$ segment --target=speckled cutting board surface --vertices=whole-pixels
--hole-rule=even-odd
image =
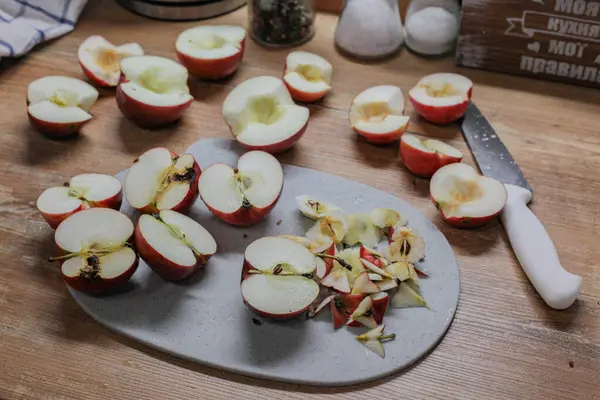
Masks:
[[[278,204],[264,222],[249,228],[232,227],[216,219],[199,199],[188,214],[212,233],[218,244],[218,253],[210,259],[204,269],[182,283],[172,283],[161,280],[142,260],[126,291],[108,296],[96,297],[69,289],[73,297],[86,312],[106,327],[162,351],[217,368],[268,379],[314,385],[347,385],[373,380],[399,371],[427,354],[441,339],[452,321],[459,298],[459,271],[451,247],[438,229],[415,208],[390,194],[347,179],[310,169],[284,165],[284,189]],[[340,206],[348,213],[367,212],[376,207],[385,207],[397,210],[408,218],[408,226],[417,229],[426,241],[426,258],[421,264],[430,274],[430,278],[421,280],[421,291],[431,308],[388,309],[384,320],[387,332],[398,334],[396,339],[385,343],[386,358],[382,359],[354,340],[354,336],[367,330],[358,328],[334,330],[329,309],[324,310],[314,319],[306,320],[302,317],[284,322],[272,322],[259,318],[261,324],[257,324],[252,313],[243,305],[240,293],[240,276],[245,248],[252,241],[264,236],[283,234],[303,235],[313,222],[304,217],[296,209],[295,196],[307,194]],[[243,150],[229,139],[204,139],[192,145],[187,152],[195,156],[202,169],[215,162],[225,162],[235,166]],[[121,210],[135,220],[137,215],[125,200]],[[124,179],[125,171],[117,176]]]

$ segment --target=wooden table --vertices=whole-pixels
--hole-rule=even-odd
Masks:
[[[229,89],[255,75],[281,75],[286,51],[268,51],[249,41],[242,69],[230,81],[212,84],[194,82],[191,88],[196,100],[180,125],[159,131],[140,130],[121,117],[112,93],[106,92],[92,110],[95,118],[78,138],[65,141],[50,141],[30,128],[24,111],[27,83],[51,73],[82,78],[76,56],[78,45],[90,34],[101,34],[113,42],[137,41],[150,53],[174,58],[174,41],[178,32],[194,24],[157,22],[132,15],[109,1],[92,1],[74,33],[34,51],[23,60],[0,73],[0,231],[0,397],[4,399],[207,399],[211,398],[262,399],[354,398],[361,399],[599,399],[600,393],[600,233],[600,92],[593,90],[470,70],[459,70],[476,82],[474,99],[495,126],[536,192],[533,207],[555,241],[565,267],[584,278],[581,299],[567,311],[554,311],[545,306],[518,265],[501,226],[497,222],[476,231],[457,230],[443,224],[428,198],[428,181],[415,178],[399,163],[397,146],[374,147],[357,138],[348,125],[347,109],[354,95],[373,84],[395,84],[407,91],[420,77],[436,71],[456,71],[451,60],[425,61],[404,51],[389,61],[365,65],[348,60],[335,53],[332,43],[336,17],[321,14],[316,38],[302,48],[325,55],[334,65],[334,91],[323,103],[311,106],[312,117],[305,137],[289,152],[280,157],[283,162],[310,167],[360,181],[400,196],[421,210],[445,233],[460,262],[462,289],[457,315],[446,337],[432,354],[407,371],[372,383],[354,387],[325,389],[269,382],[228,373],[170,357],[108,331],[85,314],[70,297],[56,267],[43,261],[54,252],[52,233],[35,209],[35,199],[45,187],[60,184],[73,175],[90,171],[113,174],[127,167],[144,150],[162,145],[179,152],[201,137],[230,137],[219,108]],[[415,116],[410,130],[444,138],[469,155],[457,126],[439,128],[421,122]],[[245,9],[209,22],[245,25]]]

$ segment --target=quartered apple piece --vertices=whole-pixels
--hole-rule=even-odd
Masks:
[[[319,285],[312,278],[316,268],[316,257],[305,247],[289,239],[278,237],[264,237],[253,242],[246,248],[244,264],[242,271],[241,293],[244,303],[254,312],[261,316],[277,319],[286,319],[294,317],[307,310],[320,293]]]
[[[99,95],[98,91],[89,84],[78,79],[62,76],[47,76],[36,80],[29,84],[27,95],[28,115],[30,122],[35,129],[51,138],[62,138],[73,135],[79,132],[83,125],[93,118],[89,111],[95,103]]]
[[[370,279],[368,272],[363,272],[358,275],[355,280],[352,287],[351,294],[370,294],[377,293],[381,291],[375,282]]]
[[[370,296],[366,296],[361,302],[351,315],[349,320],[347,323],[348,326],[357,327],[361,325],[370,328],[375,328],[377,325],[373,315],[373,300]]]
[[[402,91],[399,87],[388,85],[382,85],[369,88],[362,92],[353,100],[350,111],[350,122],[353,129],[371,143],[380,144],[390,143],[400,139],[409,123],[409,117],[404,115],[404,99]]]
[[[476,227],[484,225],[500,213],[507,201],[507,192],[505,186],[500,182],[492,178],[480,175],[473,167],[462,163],[448,165],[437,171],[430,183],[430,195],[443,220],[454,226],[461,227]]]
[[[271,153],[281,152],[289,148],[302,137],[307,127],[309,116],[308,108],[296,105],[282,80],[278,78],[267,76],[262,76],[249,79],[235,87],[229,94],[224,101],[222,110],[224,119],[237,141],[242,145],[253,150],[262,150]]]
[[[127,57],[144,55],[144,51],[140,45],[136,43],[130,43],[116,46],[108,41],[103,37],[98,35],[93,35],[84,40],[79,47],[78,52],[78,57],[80,65],[86,77],[96,85],[102,87],[115,87],[118,85],[120,76],[120,61]]]
[[[328,287],[340,293],[345,294],[349,294],[351,289],[346,272],[346,269],[338,262],[334,260],[333,262],[333,266],[330,271],[321,281],[321,285]]]
[[[373,273],[374,273],[382,277],[388,278],[389,279],[393,279],[394,277],[383,269],[377,266],[369,261],[365,259],[361,258],[361,261],[366,268]]]
[[[373,223],[367,214],[352,214],[348,216],[348,230],[343,239],[343,243],[350,246],[360,243],[367,246],[372,247],[376,246],[380,239],[380,230]]]
[[[179,61],[186,67],[190,74],[203,79],[223,79],[235,73],[241,63],[245,46],[246,30],[240,26],[220,25],[201,25],[183,31],[176,40],[176,50]]]
[[[174,122],[180,119],[192,103],[193,99],[187,86],[188,72],[182,65],[170,59],[156,56],[134,56],[123,59],[120,64],[121,74],[121,79],[116,91],[116,98],[118,106],[123,115],[139,126],[150,128],[160,127]]]
[[[337,244],[341,243],[348,230],[348,223],[347,216],[341,212],[331,212],[330,214],[319,220],[306,232],[306,237],[312,240],[316,240],[322,237],[329,237]]]
[[[294,51],[287,55],[284,73],[283,80],[291,95],[296,101],[307,102],[313,102],[322,98],[331,90],[332,66],[329,62],[319,55],[303,51]]]
[[[378,281],[375,282],[381,292],[387,291],[395,288],[398,287],[398,283],[396,279],[386,278],[385,279]]]
[[[171,210],[164,210],[152,215],[145,214],[139,218],[135,233],[135,239],[136,249],[145,262],[161,277],[166,280],[178,281],[189,277],[209,259],[217,251],[217,245],[211,234],[197,222],[187,216]]]
[[[386,250],[386,258],[392,261],[406,261],[411,263],[415,263],[423,259],[425,255],[425,242],[421,236],[410,228],[404,227],[395,230],[395,231],[391,242]]]
[[[473,82],[469,79],[461,75],[452,73],[436,73],[425,77],[420,80],[415,87],[409,91],[409,97],[417,113],[426,120],[439,124],[445,124],[453,122],[457,120],[463,116],[467,108],[472,95]]]
[[[315,199],[307,195],[301,195],[296,197],[296,201],[299,209],[303,215],[314,220],[318,220],[327,216],[333,212],[341,212],[340,208],[330,203]]]
[[[61,186],[47,189],[38,197],[36,204],[39,211],[48,224],[54,229],[64,220],[71,215],[78,211],[94,207],[111,208],[116,210],[120,209],[122,198],[122,186],[120,181],[116,178],[109,175],[97,174],[84,174],[75,176]]]
[[[429,178],[438,170],[442,167],[449,164],[461,162],[463,155],[461,151],[439,140],[428,138],[413,134],[406,133],[401,137],[400,148],[400,154],[403,162],[409,171],[422,177]]]
[[[383,358],[385,357],[385,352],[381,341],[386,340],[394,339],[396,335],[394,334],[382,335],[385,328],[383,324],[369,331],[364,334],[356,336],[355,339],[364,345],[369,349],[374,352],[378,355]]]
[[[348,320],[350,316],[356,309],[366,296],[363,294],[351,294],[349,295],[339,295],[334,298],[331,302],[332,322],[333,320],[334,329],[337,329],[345,325]]]
[[[93,208],[78,212],[72,215],[59,225],[55,233],[55,241],[62,255],[49,259],[61,261],[61,273],[66,283],[77,290],[89,293],[101,293],[113,290],[126,283],[137,269],[138,261],[137,255],[128,243],[134,232],[134,225],[127,216],[109,208]]]
[[[398,287],[398,291],[394,295],[391,300],[392,307],[396,308],[417,307],[428,307],[428,306],[425,300],[419,293],[414,286],[406,282],[401,283]]]
[[[165,148],[155,148],[143,153],[134,163],[127,173],[124,184],[124,194],[131,206],[143,213],[155,213],[161,210],[171,209],[175,211],[184,212],[194,203],[198,194],[198,180],[201,174],[201,170],[193,156],[189,154],[178,155]]]
[[[373,317],[377,324],[382,324],[388,305],[389,295],[384,292],[380,292],[370,295],[370,296],[373,301],[373,308],[372,306],[373,313]]]
[[[388,263],[382,254],[373,249],[363,245],[360,248],[360,255],[361,261],[364,260],[368,261],[377,267],[381,268],[385,267]]]
[[[223,163],[215,163],[206,168],[199,180],[199,191],[202,199],[210,211],[221,220],[232,225],[245,226],[253,225],[261,221],[268,215],[278,202],[283,186],[283,171],[278,160],[270,154],[260,151],[250,151],[239,157],[237,169]]]

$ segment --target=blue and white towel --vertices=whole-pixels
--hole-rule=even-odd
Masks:
[[[39,43],[61,36],[73,30],[76,22],[88,0],[0,0],[0,60],[4,57],[18,57],[24,55]]]

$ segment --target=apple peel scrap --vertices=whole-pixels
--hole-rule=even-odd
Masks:
[[[385,358],[385,353],[384,348],[381,342],[394,339],[397,336],[393,333],[384,335],[383,332],[385,328],[385,325],[380,325],[365,333],[357,336],[354,338],[370,350],[374,352],[382,358]]]

